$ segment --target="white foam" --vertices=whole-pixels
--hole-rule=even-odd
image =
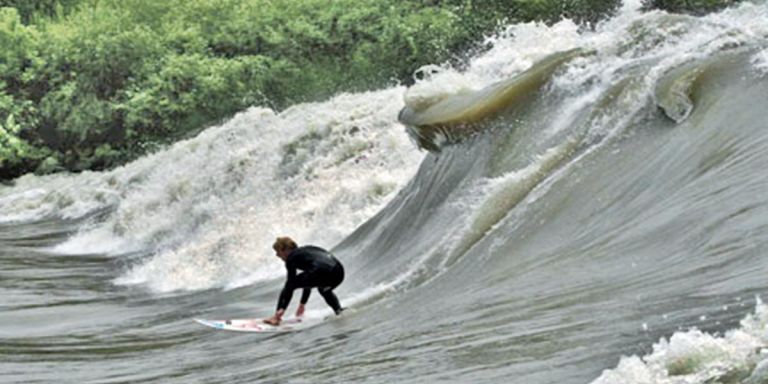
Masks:
[[[555,52],[568,50],[576,47],[579,42],[578,26],[569,20],[564,20],[550,27],[542,23],[528,23],[511,25],[497,36],[488,37],[484,45],[493,46],[489,51],[471,59],[467,71],[459,71],[446,65],[439,66],[433,65],[423,66],[416,71],[417,81],[405,94],[405,104],[418,111],[432,105],[450,96],[481,89],[495,82],[506,79],[527,70],[536,62]]]
[[[498,35],[487,39],[486,43],[493,47],[487,52],[477,57],[472,59],[468,75],[478,80],[482,86],[511,77],[528,69],[537,62],[554,53],[584,46],[584,38],[579,32],[579,27],[569,19],[564,19],[550,26],[536,22],[524,23],[511,25]]]
[[[34,221],[49,218],[77,219],[87,215],[92,212],[108,207],[116,203],[118,199],[113,190],[101,180],[99,174],[90,172],[85,172],[75,175],[61,174],[39,177],[31,175],[27,175],[17,179],[15,187],[0,189],[0,223],[10,223]]]
[[[47,193],[45,189],[32,187],[31,189],[17,192],[13,192],[5,196],[0,197],[0,211],[5,212],[0,218],[0,223],[7,223],[29,221],[38,218],[42,218],[49,209],[42,201],[45,197]]]
[[[761,351],[768,347],[768,307],[758,298],[754,314],[748,315],[741,323],[741,327],[730,331],[721,336],[708,334],[696,329],[674,333],[669,340],[664,339],[653,345],[653,353],[642,357],[634,356],[621,358],[616,368],[605,371],[591,384],[680,384],[712,382],[723,375],[738,371],[748,376],[757,374],[760,366],[765,364],[765,358]]]
[[[760,75],[760,76],[764,76],[768,75],[768,47],[758,52],[752,56],[751,63],[753,67]]]
[[[49,248],[46,250],[52,253],[64,255],[74,255],[86,253],[95,254],[112,254],[136,252],[142,250],[141,243],[131,242],[129,238],[125,238],[115,235],[109,227],[100,225],[92,229],[83,229],[71,237],[66,241]]]
[[[154,181],[148,187],[154,191],[126,202],[128,211],[116,217],[115,224],[130,228],[126,233],[148,243],[144,225],[152,229],[148,234],[156,237],[159,232],[178,241],[171,242],[159,240],[159,250],[154,256],[133,268],[116,281],[120,284],[144,284],[160,292],[218,287],[231,288],[283,276],[281,264],[273,255],[271,244],[278,235],[290,235],[302,244],[313,243],[329,248],[349,234],[358,225],[373,215],[412,177],[423,155],[414,148],[394,116],[402,106],[400,96],[402,88],[355,95],[341,95],[327,102],[296,106],[279,115],[272,116],[247,138],[234,140],[228,154],[207,154],[202,157],[208,164],[198,164],[189,175],[175,168],[180,174],[164,182]],[[145,197],[164,196],[169,188],[184,196],[174,198],[185,202],[188,189],[199,190],[188,204],[165,200],[163,205],[145,202]],[[236,173],[236,182],[214,181],[209,187],[205,181],[220,178],[224,172]],[[207,138],[197,146],[212,144]],[[215,161],[223,163],[211,168],[209,164]],[[141,214],[125,218],[134,210]],[[197,223],[197,228],[190,227],[189,222]],[[294,155],[283,157],[286,150]],[[176,234],[178,225],[185,229]]]
[[[428,65],[420,68],[416,71],[418,76],[414,85],[410,87],[404,95],[405,104],[415,110],[422,110],[441,101],[447,97],[471,91],[477,89],[478,85],[476,81],[452,68],[445,66]]]

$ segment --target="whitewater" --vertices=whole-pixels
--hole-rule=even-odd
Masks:
[[[111,171],[21,177],[0,191],[0,383],[314,383],[318,382],[363,383],[768,383],[768,307],[763,302],[768,285],[768,4],[757,1],[701,17],[640,10],[640,3],[626,2],[613,17],[588,28],[566,19],[554,24],[518,23],[489,38],[461,69],[434,62],[415,71],[415,85],[338,95],[326,101],[295,105],[281,112],[255,106],[194,136]],[[301,332],[269,336],[211,331],[193,322],[192,318],[261,317],[272,314],[286,272],[270,248],[277,235],[331,249],[344,264],[347,278],[336,292],[348,311]],[[329,317],[330,309],[314,294],[307,317]]]

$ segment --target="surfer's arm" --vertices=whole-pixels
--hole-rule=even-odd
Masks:
[[[309,299],[311,292],[311,287],[307,287],[303,289],[302,298],[301,296],[300,304],[303,305],[307,303]]]
[[[302,317],[305,310],[305,305],[308,301],[311,291],[311,287],[307,287],[305,288],[304,288],[300,302],[295,314],[296,317]]]
[[[271,317],[264,320],[265,323],[278,326],[286,309],[292,298],[296,276],[296,269],[286,265],[287,271],[287,279],[278,301],[276,313]]]
[[[283,313],[288,306],[292,298],[293,292],[295,288],[296,272],[296,268],[287,267],[287,279],[278,301],[277,308],[278,312],[282,309]]]
[[[265,323],[277,326],[280,324],[282,317],[285,312],[285,309],[290,301],[291,300],[293,288],[289,285],[291,281],[287,281],[278,301],[277,309],[274,315],[269,318],[264,320]]]

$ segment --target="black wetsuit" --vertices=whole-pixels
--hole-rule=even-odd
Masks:
[[[287,280],[278,300],[277,310],[285,310],[290,302],[295,289],[304,288],[301,300],[301,304],[306,304],[311,292],[311,288],[316,287],[327,303],[338,315],[342,309],[338,299],[332,291],[344,280],[344,270],[342,264],[329,252],[319,247],[313,246],[305,246],[294,249],[287,257],[285,263],[287,271]],[[296,269],[303,271],[297,275]]]

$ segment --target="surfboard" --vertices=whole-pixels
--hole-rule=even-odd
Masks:
[[[240,319],[211,320],[205,319],[192,319],[202,325],[216,329],[221,330],[241,332],[269,333],[297,331],[304,322],[302,318],[291,317],[291,318],[283,319],[280,325],[275,326],[264,323],[264,318]]]

